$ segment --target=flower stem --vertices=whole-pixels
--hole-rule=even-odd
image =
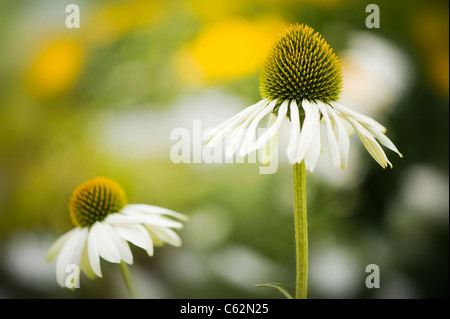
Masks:
[[[137,295],[135,290],[134,283],[133,283],[129,269],[126,263],[122,261],[121,260],[120,266],[121,272],[123,276],[125,282],[130,295],[132,299],[137,299]]]
[[[306,193],[306,171],[304,162],[294,164],[293,169],[293,188],[294,210],[295,239],[296,259],[296,290],[295,299],[307,299],[308,267],[308,243],[307,220]]]

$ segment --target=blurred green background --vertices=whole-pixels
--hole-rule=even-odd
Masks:
[[[81,288],[71,292],[56,285],[55,263],[45,263],[48,248],[55,239],[72,228],[68,211],[68,199],[77,185],[96,176],[107,176],[123,186],[130,202],[158,205],[189,215],[191,219],[179,233],[184,243],[181,248],[159,247],[150,259],[143,250],[132,247],[136,263],[130,269],[142,298],[283,298],[272,288],[257,288],[252,285],[277,281],[293,292],[295,283],[291,171],[280,136],[278,171],[272,175],[259,175],[259,164],[174,164],[170,159],[170,131],[180,126],[192,131],[193,120],[201,120],[204,129],[218,124],[245,107],[259,101],[258,79],[263,61],[277,35],[293,23],[305,23],[321,33],[341,59],[344,75],[343,104],[377,119],[389,129],[387,133],[405,157],[386,151],[395,168],[383,170],[367,153],[358,138],[352,136],[348,171],[334,170],[325,151],[314,173],[308,175],[308,202],[310,245],[310,298],[448,298],[449,290],[449,185],[449,64],[448,1],[256,0],[120,1],[2,0],[0,10],[0,298],[127,298],[118,266],[102,261],[104,278],[91,281],[82,275]],[[67,29],[65,7],[72,2],[80,5],[81,29]],[[381,272],[381,289],[367,289],[365,267],[377,263]],[[380,7],[380,29],[366,29],[366,7],[371,2]]]

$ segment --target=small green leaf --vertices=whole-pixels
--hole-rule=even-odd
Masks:
[[[267,283],[265,284],[255,284],[256,287],[270,287],[275,288],[281,292],[287,299],[293,299],[293,298],[281,284],[277,283]]]

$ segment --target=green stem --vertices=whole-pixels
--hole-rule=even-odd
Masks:
[[[122,261],[121,260],[120,266],[121,272],[123,276],[125,282],[130,295],[132,299],[137,299],[137,295],[135,290],[134,283],[133,283],[129,269],[126,263]]]
[[[308,267],[308,242],[307,219],[306,194],[306,172],[303,160],[300,164],[296,163],[293,167],[293,182],[294,214],[295,236],[296,262],[296,293],[295,295],[296,299],[307,299]]]

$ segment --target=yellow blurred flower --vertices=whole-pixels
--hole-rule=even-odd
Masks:
[[[410,30],[414,38],[414,42],[419,46],[419,52],[422,56],[423,61],[427,69],[426,70],[436,90],[447,98],[449,94],[449,31],[448,27],[449,23],[448,9],[441,5],[425,3],[413,11],[412,16],[409,20],[411,26]]]
[[[31,66],[28,71],[26,79],[26,84],[31,94],[37,97],[48,98],[56,96],[65,92],[73,86],[79,74],[84,61],[84,50],[80,42],[74,39],[68,38],[57,38],[51,40],[44,45],[43,49],[39,51],[32,62]]]
[[[235,16],[250,14],[258,10],[266,12],[270,12],[273,14],[277,12],[289,12],[290,8],[302,9],[304,5],[333,9],[344,4],[347,0],[279,0],[275,1],[271,0],[248,0],[244,1],[240,0],[188,0],[187,3],[194,14],[204,21],[216,21],[225,19],[227,17],[237,17]]]
[[[188,0],[187,2],[189,6],[193,13],[204,21],[217,21],[225,18],[226,17],[236,16],[243,13],[247,10],[249,6],[255,5],[254,1],[228,0],[217,0],[213,1],[207,0]]]
[[[232,19],[219,22],[208,27],[191,43],[186,47],[180,51],[176,58],[176,63],[177,71],[183,81],[190,83],[194,83],[209,82],[221,79],[231,79],[248,75],[260,69],[265,59],[268,52],[277,36],[284,30],[286,23],[278,17],[271,17],[253,21]]]

